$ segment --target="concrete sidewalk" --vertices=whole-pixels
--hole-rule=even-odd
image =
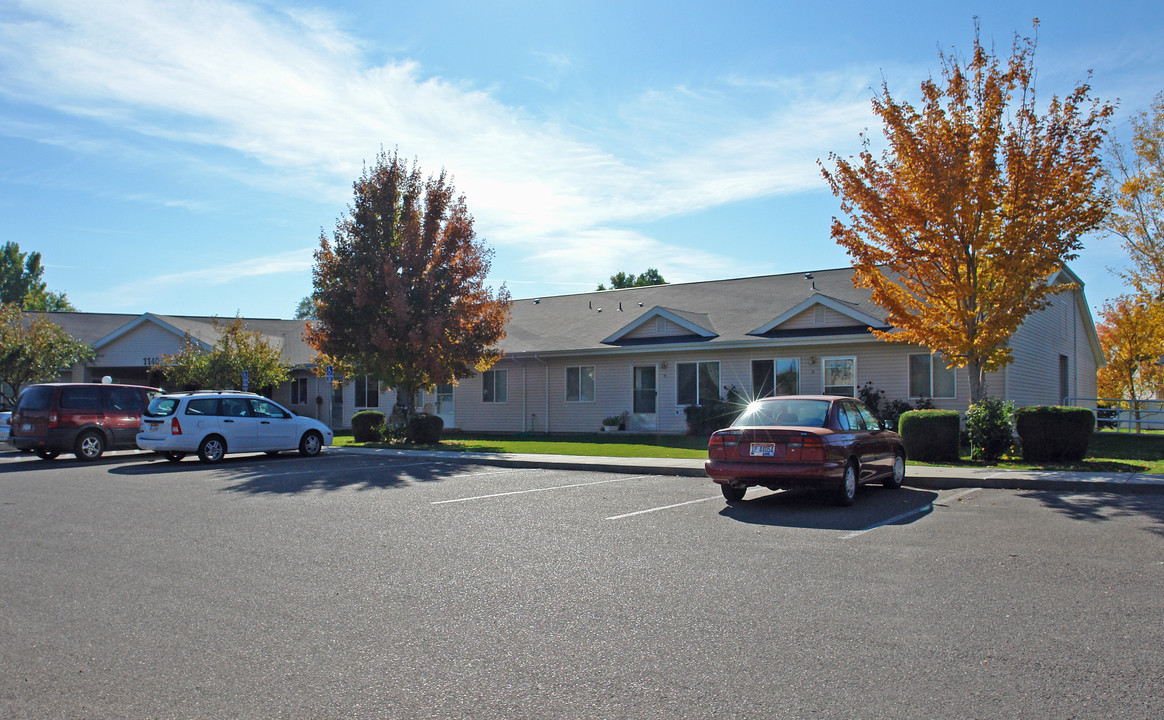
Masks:
[[[1164,475],[1136,473],[1106,473],[950,467],[907,465],[905,485],[924,489],[985,488],[1086,492],[1107,492],[1164,494]],[[528,454],[473,453],[345,447],[330,449],[330,452],[374,455],[446,462],[475,463],[511,467],[556,469],[643,474],[673,475],[706,478],[703,459],[635,458]]]

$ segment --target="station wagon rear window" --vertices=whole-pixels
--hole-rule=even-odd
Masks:
[[[174,414],[180,402],[179,398],[165,397],[158,396],[154,398],[150,403],[147,410],[147,414],[154,417],[166,417]]]

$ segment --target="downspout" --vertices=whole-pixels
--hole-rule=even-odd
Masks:
[[[533,358],[544,366],[545,370],[545,431],[548,435],[550,431],[550,404],[549,381],[549,367],[547,363],[539,357],[537,353],[534,353]],[[532,429],[536,432],[536,427]]]
[[[523,425],[522,432],[525,433],[526,429],[528,394],[527,373],[527,363],[521,363],[523,371],[522,395],[523,401]]]

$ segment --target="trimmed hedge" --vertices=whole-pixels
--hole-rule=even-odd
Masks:
[[[1056,406],[1022,407],[1016,411],[1016,428],[1021,441],[1022,455],[1025,461],[1040,462],[1080,461],[1086,456],[1088,445],[1096,423],[1095,413],[1087,408]]]
[[[951,410],[916,410],[902,413],[898,422],[898,431],[904,442],[908,459],[922,462],[945,461],[957,461],[959,457],[960,416],[958,412]]]
[[[421,413],[410,419],[408,430],[408,438],[410,442],[421,444],[439,444],[444,426],[444,420],[438,415]]]
[[[382,440],[386,421],[386,417],[383,412],[374,410],[365,410],[355,413],[352,417],[353,440],[360,443],[373,442],[378,442]]]
[[[684,407],[688,431],[688,435],[708,435],[720,429],[727,427],[742,412],[742,407],[738,404],[720,399],[714,399],[698,405],[689,405]]]

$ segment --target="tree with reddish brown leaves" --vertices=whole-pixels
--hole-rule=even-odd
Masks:
[[[458,196],[443,169],[440,176],[423,179],[415,161],[410,169],[395,151],[390,157],[382,151],[354,184],[354,201],[346,217],[340,219],[330,241],[322,232],[313,270],[315,318],[309,321],[304,339],[319,353],[318,365],[333,365],[348,374],[366,373],[397,389],[398,399],[410,417],[416,391],[456,380],[489,368],[501,356],[497,347],[509,318],[510,296],[504,285],[494,293],[485,283],[493,252],[477,239],[464,196]]]

